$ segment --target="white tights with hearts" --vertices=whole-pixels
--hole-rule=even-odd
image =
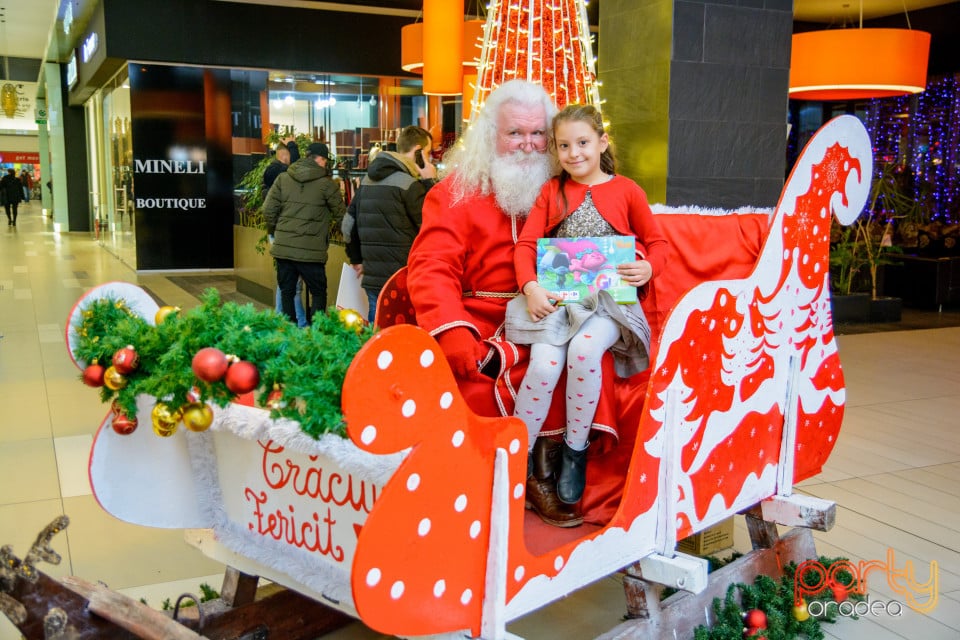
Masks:
[[[528,433],[528,451],[532,448],[549,410],[553,394],[565,364],[567,372],[566,395],[566,421],[565,440],[570,449],[579,450],[585,449],[601,391],[601,357],[621,336],[620,327],[610,318],[594,315],[585,322],[567,344],[558,346],[542,343],[531,344],[530,359],[516,402],[514,414],[525,422]]]

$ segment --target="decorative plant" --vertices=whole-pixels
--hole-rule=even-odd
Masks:
[[[831,236],[831,244],[829,261],[830,267],[830,280],[831,290],[837,295],[850,295],[854,290],[854,284],[866,263],[865,253],[862,246],[857,242],[859,227],[855,225],[844,227],[834,220]]]
[[[244,194],[240,197],[239,222],[241,226],[265,230],[256,245],[257,252],[263,254],[267,250],[269,239],[267,235],[262,210],[262,206],[267,194],[263,188],[263,176],[266,169],[274,160],[273,155],[268,155],[263,158],[248,172],[241,179],[238,187]],[[264,143],[272,150],[292,138],[297,144],[301,158],[306,156],[307,148],[313,141],[310,137],[302,133],[295,135],[290,127],[280,130],[271,131]],[[335,228],[331,228],[331,242],[343,244],[338,224]],[[329,166],[333,167],[337,166],[338,162],[335,158]]]
[[[830,256],[831,286],[835,293],[849,295],[867,284],[864,269],[869,277],[869,287],[872,299],[878,298],[877,284],[880,265],[895,263],[894,255],[902,252],[902,248],[893,243],[895,220],[915,220],[920,214],[920,205],[906,194],[900,187],[895,164],[888,163],[881,166],[880,171],[873,181],[867,206],[854,225],[842,228],[834,221]]]
[[[267,193],[263,190],[263,176],[266,169],[273,161],[274,157],[268,154],[263,158],[248,172],[241,179],[237,187],[244,192],[240,199],[239,219],[242,226],[265,229],[262,213],[262,205]],[[302,156],[305,155],[307,147],[312,141],[305,133],[295,134],[290,128],[286,128],[281,131],[271,131],[264,142],[268,148],[273,149],[293,137],[296,142]]]

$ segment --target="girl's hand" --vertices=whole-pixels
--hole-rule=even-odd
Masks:
[[[538,321],[557,310],[555,303],[550,301],[555,299],[550,292],[535,282],[531,281],[524,286],[524,293],[527,302],[528,312],[534,321]]]
[[[636,287],[641,287],[651,280],[653,276],[652,267],[648,261],[644,260],[641,260],[618,265],[617,271],[627,284]]]

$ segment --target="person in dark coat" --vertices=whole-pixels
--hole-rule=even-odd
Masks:
[[[8,221],[8,226],[16,226],[16,222],[18,214],[18,205],[23,199],[23,184],[17,176],[15,169],[11,168],[7,170],[7,174],[0,179],[0,200],[3,203]]]
[[[275,151],[274,159],[266,168],[263,175],[262,186],[264,196],[267,194],[278,176],[286,171],[290,164],[300,159],[299,148],[295,140],[291,137],[286,142],[282,141]],[[295,313],[298,326],[302,328],[308,325],[307,315],[302,298],[302,281],[298,277],[294,299]],[[275,308],[278,313],[282,312],[282,295],[278,285],[275,294]]]
[[[24,198],[24,202],[29,202],[31,193],[33,186],[32,176],[27,169],[23,169],[20,174],[20,178],[23,190]]]
[[[263,189],[265,194],[269,191],[277,177],[286,171],[290,164],[299,160],[300,156],[298,145],[293,138],[285,142],[281,141],[275,152],[274,159],[267,167],[264,171],[263,178]]]
[[[377,298],[385,283],[396,271],[405,266],[411,246],[421,226],[423,202],[427,192],[435,182],[437,170],[430,160],[432,138],[429,132],[419,126],[407,126],[399,133],[396,151],[383,151],[378,154],[368,168],[355,197],[351,202],[342,228],[349,260],[358,276],[369,300],[368,321],[374,322]]]
[[[312,296],[310,313],[326,310],[327,284],[325,269],[328,253],[330,230],[340,226],[346,209],[338,182],[334,180],[327,165],[330,160],[328,146],[322,143],[311,143],[307,157],[291,164],[286,172],[277,177],[264,202],[263,211],[268,234],[275,238],[270,253],[276,259],[278,284],[280,288],[283,313],[296,323],[294,301],[297,279],[302,278]]]

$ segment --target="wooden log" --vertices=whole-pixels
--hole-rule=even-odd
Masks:
[[[644,613],[649,617],[627,620],[599,637],[598,640],[672,640],[692,637],[696,628],[701,625],[710,625],[714,623],[712,607],[713,598],[725,599],[728,586],[733,583],[752,583],[758,575],[782,576],[782,567],[791,562],[798,564],[804,560],[817,557],[812,534],[809,529],[797,528],[775,541],[772,548],[755,550],[710,574],[709,584],[703,592],[696,594],[683,591],[675,593],[656,606],[646,606]]]
[[[231,607],[235,607],[247,604],[253,602],[256,596],[259,577],[250,575],[228,566],[225,573],[220,596],[221,600]]]
[[[62,582],[88,600],[88,610],[112,622],[145,640],[201,640],[205,638],[160,612],[122,594],[112,591],[101,585],[93,584],[74,576],[63,577]]]
[[[70,640],[135,640],[139,637],[145,638],[162,637],[172,640],[187,637],[214,640],[239,640],[258,636],[291,640],[312,640],[355,621],[352,617],[298,593],[273,584],[263,586],[258,590],[253,602],[234,608],[219,599],[180,609],[178,619],[174,622],[169,613],[151,610],[151,616],[158,616],[166,620],[166,625],[176,625],[194,635],[137,635],[113,620],[96,613],[88,606],[89,598],[98,590],[109,591],[106,587],[91,584],[78,578],[71,578],[58,581],[39,571],[38,581],[32,583],[20,579],[10,595],[26,609],[26,620],[16,625],[27,640],[45,640],[44,621],[51,609],[58,608],[65,613],[68,625],[75,631]],[[204,625],[200,628],[200,611]],[[135,601],[138,607],[147,607]]]
[[[356,621],[352,617],[331,607],[326,606],[295,591],[283,588],[273,588],[274,593],[258,598],[255,602],[236,608],[228,608],[219,600],[204,604],[204,626],[199,631],[212,640],[234,640],[248,636],[258,629],[264,629],[269,633],[266,637],[287,640],[312,640]],[[269,587],[261,587],[260,593],[271,591]]]
[[[649,582],[629,572],[623,572],[623,584],[626,601],[626,618],[631,619],[648,619],[659,614],[660,605],[663,586],[656,583]]]
[[[69,624],[77,630],[76,640],[136,640],[136,636],[110,621],[93,614],[86,609],[87,599],[67,588],[61,583],[38,571],[37,581],[18,580],[11,593],[27,610],[27,619],[16,626],[27,640],[45,640],[44,620],[50,610],[56,607],[67,613]]]
[[[761,516],[763,520],[786,526],[808,528],[819,531],[829,531],[834,526],[836,517],[836,502],[799,494],[794,494],[789,496],[776,495],[760,503]]]
[[[746,523],[750,539],[754,550],[763,549],[769,549],[773,547],[779,539],[779,535],[776,523],[767,521],[763,519],[762,512],[759,505],[756,505],[750,509],[743,512],[746,517]]]

